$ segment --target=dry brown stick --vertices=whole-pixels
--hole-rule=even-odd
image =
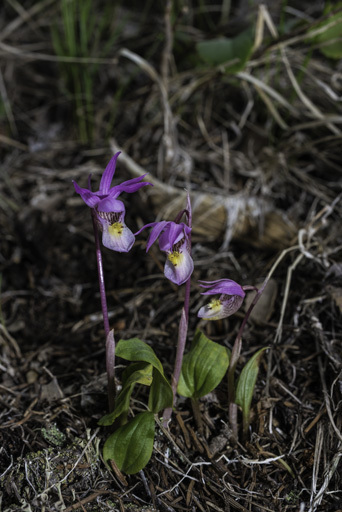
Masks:
[[[93,501],[99,496],[105,494],[109,494],[114,495],[116,494],[112,491],[105,489],[97,491],[96,491],[89,496],[74,504],[64,509],[64,512],[71,512],[80,508],[84,505],[85,505],[92,502]]]
[[[310,431],[316,424],[320,419],[326,412],[326,407],[323,407],[318,413],[315,417],[310,423],[306,429],[304,430],[304,434],[307,435]]]
[[[191,443],[189,435],[188,430],[187,430],[182,417],[180,413],[176,413],[176,418],[181,429],[182,430],[186,446],[189,449],[191,447]]]
[[[169,431],[164,427],[162,423],[156,415],[155,418],[157,424],[164,434],[169,440],[172,444],[176,452],[187,464],[191,466],[192,464],[190,460],[188,458],[182,451],[176,443],[172,437]]]
[[[28,146],[17,141],[6,136],[2,134],[0,134],[0,143],[11,146],[24,151],[28,151]]]

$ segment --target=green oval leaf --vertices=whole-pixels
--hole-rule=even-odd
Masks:
[[[141,361],[149,363],[155,368],[162,374],[164,374],[162,365],[160,361],[151,347],[141,340],[137,338],[133,338],[128,340],[121,340],[117,343],[116,350],[116,356],[124,359],[130,361]]]
[[[253,30],[249,28],[232,39],[223,37],[197,43],[197,51],[202,60],[208,64],[215,66],[232,62],[227,71],[231,73],[235,73],[242,70],[245,66],[252,52],[254,42],[253,37]]]
[[[267,347],[261,349],[253,355],[250,359],[246,364],[242,370],[236,386],[236,404],[240,405],[242,409],[243,415],[244,431],[248,430],[251,403],[258,374],[261,357],[264,351],[268,349]]]
[[[170,384],[164,376],[158,370],[154,369],[153,372],[153,381],[150,389],[148,405],[149,409],[156,414],[160,411],[173,405],[173,394],[172,389]]]
[[[103,456],[106,463],[110,460],[114,460],[119,469],[126,474],[134,474],[144,468],[151,458],[153,448],[155,429],[155,425],[154,414],[150,412],[144,412],[139,414],[126,424],[114,432],[107,440],[104,445],[103,452]]]
[[[116,399],[114,411],[104,416],[99,420],[98,424],[102,426],[108,426],[113,424],[116,418],[123,414],[128,412],[130,403],[130,398],[132,394],[135,384],[141,384],[150,386],[152,382],[153,368],[151,364],[143,363],[131,364],[130,367],[125,370],[123,380],[123,386],[121,391]]]
[[[312,38],[313,42],[319,45],[319,49],[326,57],[334,59],[340,59],[342,56],[342,11],[336,13],[330,16],[331,11],[342,8],[342,2],[338,2],[337,4],[328,4],[324,12],[325,16],[329,15],[323,22],[314,27],[313,31],[321,28],[323,31]],[[310,30],[308,34],[310,37]]]
[[[202,332],[198,330],[195,335],[191,349],[183,358],[182,368],[177,390],[180,395],[192,398],[199,398],[207,394],[217,387],[226,373],[229,363],[229,356],[226,348],[208,339]]]

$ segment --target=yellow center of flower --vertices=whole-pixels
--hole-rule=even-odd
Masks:
[[[123,224],[119,222],[115,222],[109,226],[108,231],[110,235],[115,237],[119,237],[122,235],[123,231]]]
[[[174,251],[167,254],[169,255],[167,256],[169,260],[175,267],[182,262],[183,256],[182,252]]]
[[[218,312],[220,311],[222,307],[222,303],[221,303],[220,299],[214,299],[208,304],[208,308],[213,312]]]
[[[214,299],[208,304],[207,308],[209,312],[210,310],[210,314],[215,313],[217,314],[217,316],[203,317],[204,320],[208,320],[213,321],[211,320],[216,320],[220,319],[220,317],[219,313],[221,312],[222,306],[220,299]]]

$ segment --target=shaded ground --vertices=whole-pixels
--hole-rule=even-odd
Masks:
[[[340,130],[341,62],[329,60],[306,41],[307,25],[298,24],[278,38],[270,39],[269,32],[240,75],[224,74],[223,69],[199,65],[194,43],[222,34],[233,35],[245,28],[251,15],[242,2],[234,2],[227,18],[209,2],[202,9],[175,5],[177,16],[164,20],[164,11],[147,4],[143,12],[134,4],[117,6],[107,31],[118,34],[105,55],[95,46],[87,57],[81,53],[58,64],[49,29],[61,26],[60,3],[51,1],[7,3],[1,7],[0,86],[2,101],[0,211],[1,239],[1,385],[0,472],[3,489],[0,502],[3,511],[115,510],[336,511],[342,509],[341,482],[341,339],[342,273]],[[226,381],[200,403],[204,430],[200,433],[189,402],[180,398],[169,432],[158,430],[152,460],[140,474],[123,477],[107,471],[100,457],[106,431],[96,425],[107,409],[104,340],[90,215],[70,183],[74,179],[84,187],[90,171],[97,180],[115,150],[121,149],[116,178],[121,181],[149,171],[154,189],[141,191],[127,205],[126,221],[133,231],[158,217],[172,220],[184,203],[184,187],[191,191],[194,208],[194,276],[191,294],[189,340],[198,326],[213,339],[230,348],[244,314],[216,323],[199,323],[195,313],[204,302],[196,280],[230,278],[243,284],[258,283],[266,276],[275,260],[285,251],[273,274],[277,290],[267,306],[245,329],[240,368],[258,348],[270,346],[261,366],[253,402],[250,435],[246,442],[233,446],[228,418]],[[172,286],[163,276],[164,256],[155,248],[146,256],[142,236],[128,255],[103,251],[111,325],[118,339],[137,336],[151,344],[170,376],[184,289]],[[291,23],[303,18],[313,26],[322,13],[320,5],[300,3],[269,11],[277,28],[283,15]],[[86,100],[86,88],[79,91],[82,102],[76,102],[71,66],[82,76],[84,63],[73,58],[94,58],[97,66],[93,79],[91,114]],[[132,400],[132,414],[143,409],[144,389]],[[97,17],[106,4],[95,1]],[[123,48],[146,58],[140,62]],[[172,55],[170,33],[174,36]]]

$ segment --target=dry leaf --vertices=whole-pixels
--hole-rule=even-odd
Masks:
[[[250,317],[254,322],[258,324],[262,324],[268,322],[274,310],[274,304],[277,296],[277,292],[278,288],[277,283],[274,279],[270,279],[263,292],[259,300],[251,313]],[[257,292],[249,292],[246,297],[244,304],[245,304],[245,310],[247,311],[253,300]]]

